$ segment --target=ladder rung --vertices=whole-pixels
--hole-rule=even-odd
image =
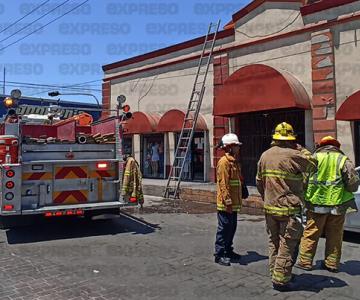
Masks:
[[[187,147],[178,147],[178,149],[187,149]]]
[[[171,180],[178,180],[180,178],[178,177],[170,177]]]
[[[185,157],[179,156],[181,157],[176,157],[176,159],[185,159]]]

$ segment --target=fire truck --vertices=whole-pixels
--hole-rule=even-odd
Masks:
[[[90,216],[106,213],[119,213],[120,207],[134,205],[121,196],[121,186],[123,169],[122,136],[122,125],[125,120],[131,117],[130,107],[124,104],[125,96],[119,96],[115,116],[105,118],[94,123],[91,114],[83,113],[61,121],[57,115],[58,107],[49,107],[48,116],[32,115],[21,116],[17,114],[17,100],[15,96],[5,98],[4,103],[7,109],[7,114],[0,123],[0,218],[3,225],[10,220],[22,218],[28,215],[40,215],[46,217],[77,216]]]

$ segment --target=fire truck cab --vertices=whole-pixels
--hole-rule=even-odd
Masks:
[[[133,205],[121,197],[121,188],[123,164],[121,124],[125,116],[121,111],[122,105],[118,105],[116,116],[93,122],[92,117],[87,114],[78,115],[64,120],[59,120],[51,114],[43,120],[35,117],[25,117],[17,115],[10,98],[5,98],[4,103],[8,108],[8,112],[0,124],[0,217],[3,221],[10,218],[31,215],[41,215],[47,217],[94,215],[106,212],[119,213],[119,207]],[[126,117],[130,114],[127,110]]]

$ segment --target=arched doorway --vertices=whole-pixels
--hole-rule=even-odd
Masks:
[[[311,109],[309,97],[301,83],[295,78],[287,72],[277,70],[269,66],[257,64],[243,67],[235,72],[227,79],[219,90],[214,99],[214,115],[221,116],[231,117],[234,131],[238,134],[239,138],[244,144],[241,151],[241,162],[246,184],[250,185],[254,185],[258,160],[263,152],[270,147],[272,131],[276,124],[285,121],[293,125],[298,135],[298,140],[301,144],[305,145],[305,110]]]

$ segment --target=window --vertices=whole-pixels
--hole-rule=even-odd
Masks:
[[[141,166],[142,172],[144,177],[151,178],[164,178],[164,134],[155,134],[153,135],[146,135],[142,137],[142,141]]]

